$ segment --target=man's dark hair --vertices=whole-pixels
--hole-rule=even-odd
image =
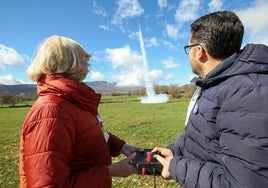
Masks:
[[[208,52],[213,58],[218,59],[224,59],[228,57],[234,53],[240,50],[243,38],[244,30],[243,24],[235,13],[228,11],[218,11],[201,17],[191,24],[191,43],[200,43],[204,44]]]

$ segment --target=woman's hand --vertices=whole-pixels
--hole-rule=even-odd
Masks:
[[[110,172],[111,177],[112,176],[119,177],[127,177],[133,174],[137,174],[137,169],[130,165],[130,160],[133,160],[135,158],[136,154],[137,153],[133,153],[133,154],[126,158],[118,162],[112,164],[108,167]]]
[[[126,144],[124,144],[120,152],[122,154],[123,154],[128,157],[129,156],[136,152],[142,152],[143,150],[144,149],[140,148]]]

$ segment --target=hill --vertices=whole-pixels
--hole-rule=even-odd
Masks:
[[[116,83],[111,83],[103,81],[95,81],[93,82],[86,82],[86,84],[93,88],[96,92],[104,94],[119,93],[123,93],[121,94],[127,93],[131,91],[137,90],[143,88],[141,87],[118,87],[117,88]],[[12,85],[8,85],[0,84],[0,92],[6,91],[11,93],[13,95],[17,95],[22,94],[31,95],[36,93],[36,84],[30,84]]]

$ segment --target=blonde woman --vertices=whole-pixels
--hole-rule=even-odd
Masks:
[[[101,95],[96,93],[83,82],[88,72],[90,55],[84,51],[81,45],[71,39],[61,36],[51,36],[44,41],[39,47],[34,60],[28,70],[28,75],[32,80],[37,82],[37,90],[38,98],[30,110],[24,121],[21,137],[20,152],[20,187],[87,187],[102,188],[111,187],[111,176],[126,177],[137,172],[129,163],[129,160],[134,159],[136,151],[142,150],[133,146],[127,145],[125,141],[106,131],[98,111],[98,107]],[[111,160],[111,156],[117,156],[122,153],[128,157],[112,165]]]

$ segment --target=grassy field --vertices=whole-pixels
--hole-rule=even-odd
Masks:
[[[136,96],[103,96],[102,101],[99,107],[99,111],[103,118],[106,129],[116,135],[126,140],[128,144],[134,145],[144,148],[152,148],[156,146],[165,146],[175,140],[179,132],[183,131],[188,99],[171,99],[168,103],[158,104],[141,104]],[[0,187],[11,188],[18,187],[19,183],[18,172],[18,153],[21,127],[24,119],[30,107],[17,107],[15,108],[0,108]],[[144,183],[144,187],[153,187],[153,176],[145,176],[143,181],[141,176],[133,175],[127,178],[113,178],[113,188],[136,187],[142,187],[142,180]],[[181,187],[172,180],[168,181],[156,176],[156,183],[157,187]],[[123,156],[118,157],[120,158],[113,158],[114,161],[120,160]]]

